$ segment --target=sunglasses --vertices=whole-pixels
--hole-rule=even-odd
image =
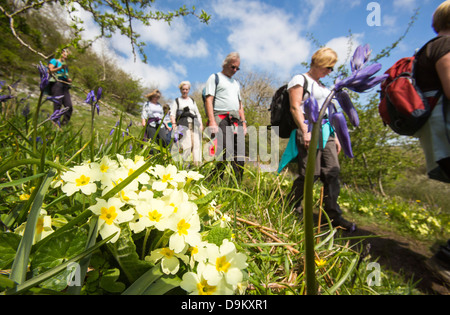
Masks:
[[[241,70],[240,69],[239,67],[235,66],[231,66],[231,69],[237,71]]]
[[[328,67],[326,68],[332,72],[334,71],[334,68],[332,67]]]

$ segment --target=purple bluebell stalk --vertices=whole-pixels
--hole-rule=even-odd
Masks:
[[[95,101],[95,96],[94,91],[90,91],[87,95],[87,97],[85,101],[85,103],[90,104],[92,105]]]
[[[110,136],[113,135],[113,134],[115,130],[115,127],[116,129],[119,125],[120,121],[117,121],[115,125],[112,129],[109,134]]]
[[[178,126],[173,134],[174,142],[177,143],[181,138],[184,134],[185,130],[187,130],[187,128],[183,126]]]
[[[370,47],[367,43],[365,46],[358,46],[354,53],[352,60],[350,62],[352,73],[353,73],[363,68],[363,67],[369,60],[372,50],[371,52]]]
[[[4,102],[9,99],[11,99],[14,97],[11,95],[0,95],[0,103]]]
[[[40,62],[38,66],[38,68],[40,75],[40,80],[41,78],[40,85],[40,90],[43,91],[47,86],[49,82],[49,74],[46,67]]]
[[[352,158],[354,157],[352,150],[350,138],[348,130],[347,123],[345,117],[343,113],[337,112],[339,113],[334,113],[330,119],[330,120],[335,131],[337,135],[342,148],[347,157]]]
[[[45,99],[51,101],[56,104],[58,105],[62,105],[62,99],[64,96],[65,95],[62,95],[58,96],[49,96]]]
[[[318,119],[319,113],[319,107],[317,101],[312,94],[311,94],[309,98],[305,101],[303,105],[307,120],[316,123]]]
[[[30,113],[30,107],[28,103],[23,109],[22,111],[22,115],[25,117],[29,117],[28,116]]]
[[[348,157],[353,157],[346,119],[343,113],[336,112],[331,102],[335,95],[340,92],[344,87],[356,92],[363,92],[373,87],[386,78],[385,76],[375,77],[372,76],[381,69],[381,65],[377,64],[366,66],[370,55],[370,47],[367,45],[363,47],[358,47],[354,54],[351,62],[352,74],[347,78],[338,80],[321,108],[318,118],[318,122],[314,123],[311,136],[310,148],[316,148],[319,140],[320,130],[322,126],[321,121],[328,109],[330,114],[329,118],[337,134],[338,138],[345,153]],[[309,150],[305,176],[304,197],[303,201],[304,205],[303,218],[304,216],[304,223],[305,265],[306,292],[309,295],[314,295],[318,293],[316,282],[315,249],[314,226],[313,214],[314,200],[313,192],[316,158],[317,154],[316,150]],[[356,123],[356,111],[353,112],[345,94],[339,96],[344,106],[350,108],[350,115],[354,116],[352,120]]]
[[[99,102],[101,98],[102,94],[102,89],[100,86],[97,91],[97,102]]]
[[[347,88],[355,92],[362,93],[375,86],[386,79],[387,75],[378,76],[377,78],[372,76],[380,70],[381,70],[382,64],[376,63],[356,71],[353,74],[346,78],[335,83],[334,91],[338,91],[344,88]]]
[[[353,126],[357,127],[358,125],[359,127],[359,119],[358,114],[352,102],[350,97],[346,91],[342,90],[336,93],[336,98],[338,101],[341,107],[344,111],[348,117]],[[331,114],[328,116],[331,117]]]

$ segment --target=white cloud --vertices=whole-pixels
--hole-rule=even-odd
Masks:
[[[310,51],[310,43],[306,39],[301,37],[301,25],[297,18],[284,11],[257,1],[250,1],[236,0],[224,3],[223,1],[217,2],[214,8],[216,15],[222,20],[217,23],[228,23],[230,34],[227,39],[232,48],[240,53],[242,62],[241,67],[257,68],[277,73],[281,76],[285,76],[296,66],[307,59]]]
[[[152,22],[150,27],[145,26],[141,23],[138,23],[136,29],[137,33],[141,34],[140,40],[165,50],[170,54],[176,56],[182,56],[188,58],[200,58],[207,57],[209,53],[207,42],[203,38],[193,41],[190,40],[192,31],[190,27],[185,22],[183,19],[177,19],[169,24],[163,21],[156,21]]]

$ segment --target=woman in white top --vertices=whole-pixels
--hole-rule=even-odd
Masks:
[[[145,129],[145,135],[144,140],[147,141],[153,139],[157,133],[159,127],[162,123],[162,120],[164,116],[163,106],[159,102],[160,97],[161,99],[161,94],[159,90],[155,90],[147,95],[148,102],[144,104],[141,116],[142,120],[142,124]],[[161,144],[164,146],[167,146],[166,136],[167,130],[164,128],[160,128],[156,141],[161,140]]]
[[[313,95],[321,108],[330,91],[330,90],[320,83],[320,79],[323,78],[331,73],[338,59],[336,52],[329,48],[323,48],[316,51],[312,57],[310,70],[305,74],[295,76],[288,84],[288,88],[290,100],[291,112],[298,129],[296,139],[299,155],[298,159],[299,171],[299,177],[295,180],[290,194],[294,199],[294,204],[298,212],[302,213],[301,200],[302,202],[308,151],[315,148],[310,148],[311,134],[305,121],[306,120],[303,109],[303,103],[307,97],[304,93],[305,79],[308,80],[307,92]],[[319,148],[317,155],[315,171],[315,175],[320,178],[324,185],[324,208],[327,214],[331,218],[333,226],[339,226],[350,231],[354,230],[356,226],[342,217],[342,212],[337,202],[340,191],[340,185],[339,180],[340,168],[338,156],[341,149],[341,145],[331,129],[325,130],[325,128],[330,128],[330,125],[324,121],[322,130],[323,138],[329,134],[328,139],[319,139]]]
[[[201,115],[200,114],[196,102],[189,95],[191,85],[189,81],[184,81],[180,83],[179,88],[181,93],[181,97],[177,98],[172,104],[170,112],[173,129],[180,128],[184,129],[182,132],[183,136],[180,143],[183,150],[183,161],[189,161],[193,160],[194,165],[198,166],[201,161],[202,152],[201,141],[201,135],[203,128]]]

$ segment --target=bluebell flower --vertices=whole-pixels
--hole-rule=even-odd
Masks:
[[[38,68],[40,76],[41,81],[40,82],[40,89],[42,92],[46,88],[49,83],[49,76],[50,76],[47,70],[47,66],[46,68],[41,61],[38,66]]]
[[[304,111],[306,115],[307,120],[316,123],[319,117],[319,107],[317,101],[312,94],[311,94],[309,98],[305,101],[303,105],[304,107]]]
[[[90,91],[87,95],[87,97],[85,101],[85,103],[90,104],[92,105],[95,101],[95,96],[94,91]]]
[[[370,47],[367,43],[365,46],[359,45],[361,46],[358,46],[354,53],[352,60],[350,62],[352,73],[354,73],[359,70],[363,68],[363,67],[369,60],[372,50],[371,52]]]
[[[347,88],[355,92],[361,93],[366,91],[377,85],[386,79],[387,75],[372,77],[381,69],[382,65],[378,63],[373,64],[355,71],[348,77],[342,80],[338,79],[333,90],[338,91],[344,88]]]
[[[56,104],[58,105],[62,105],[62,99],[64,96],[65,95],[61,95],[57,96],[49,96],[45,99],[51,101]]]
[[[353,104],[349,95],[348,94],[345,90],[342,90],[337,92],[335,96],[341,107],[344,111],[348,117],[350,122],[352,123],[352,125],[356,127],[359,126],[359,119],[358,114]],[[331,117],[331,114],[328,116]]]
[[[336,133],[342,148],[347,157],[352,158],[354,157],[352,150],[350,138],[349,134],[346,120],[344,114],[340,112],[337,112],[332,115],[330,119],[332,125]]]

